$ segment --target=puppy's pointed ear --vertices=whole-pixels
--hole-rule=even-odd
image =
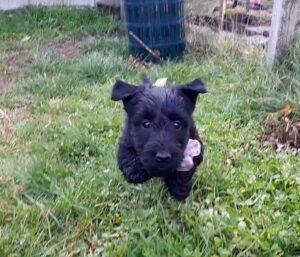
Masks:
[[[204,83],[201,79],[196,79],[191,82],[187,84],[180,87],[180,90],[183,95],[186,96],[189,101],[188,107],[190,112],[193,112],[195,107],[196,101],[199,94],[203,94],[208,92]]]
[[[182,92],[186,94],[190,97],[195,98],[197,98],[198,94],[202,94],[207,93],[207,91],[206,87],[204,83],[201,79],[196,79],[191,82],[187,84],[182,87]]]
[[[127,100],[136,94],[137,88],[137,87],[122,81],[118,80],[117,80],[113,88],[112,93],[111,99],[114,101],[124,100],[123,101],[123,102]]]

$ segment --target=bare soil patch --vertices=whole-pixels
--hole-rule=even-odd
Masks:
[[[77,47],[75,43],[71,41],[65,41],[67,42],[59,43],[49,43],[48,46],[48,50],[56,56],[60,58],[66,59],[68,60],[73,59],[77,57],[79,52]]]
[[[20,52],[15,52],[3,59],[3,63],[1,64],[0,71],[0,92],[2,93],[6,91],[11,87],[12,87],[16,80],[17,76],[20,71],[26,64],[26,63],[29,59],[28,55],[24,53]]]
[[[20,125],[34,121],[32,115],[28,112],[28,108],[32,106],[33,105],[33,101],[31,100],[27,100],[24,105],[20,107],[12,109],[0,109],[0,138],[5,139],[9,139],[14,133]]]
[[[5,62],[6,64],[6,68],[9,73],[16,73],[20,71],[25,65],[28,60],[29,60],[28,56],[24,53],[18,52],[16,52],[6,58]]]
[[[0,93],[2,93],[9,89],[11,87],[12,83],[11,79],[7,76],[5,75],[1,75],[1,72],[0,75]]]

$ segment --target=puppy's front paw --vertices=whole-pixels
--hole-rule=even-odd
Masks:
[[[149,174],[146,169],[145,169],[141,163],[138,158],[134,158],[129,161],[123,161],[120,166],[120,168],[126,180],[130,183],[136,183],[134,184],[142,183],[150,179],[151,178]]]
[[[130,169],[125,172],[122,173],[127,181],[127,182],[131,183],[138,184],[142,183],[146,181],[150,178],[147,171],[143,169],[135,170],[130,170]]]
[[[171,186],[168,186],[169,191],[172,196],[176,199],[180,201],[182,201],[186,199],[189,195],[191,191],[192,187],[192,182],[184,184],[179,184]]]
[[[185,200],[189,195],[192,189],[193,183],[192,178],[193,172],[189,171],[187,172],[178,172],[175,174],[171,176],[165,178],[165,182],[168,189],[170,193],[175,199],[180,200]]]

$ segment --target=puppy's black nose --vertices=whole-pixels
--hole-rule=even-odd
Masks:
[[[171,154],[166,152],[158,152],[156,155],[156,160],[159,162],[164,162],[169,160],[170,158],[171,160]]]

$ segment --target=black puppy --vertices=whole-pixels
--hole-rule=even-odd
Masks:
[[[134,86],[121,81],[117,81],[112,92],[112,100],[117,101],[122,100],[127,116],[125,123],[125,128],[119,144],[118,157],[118,161],[119,167],[127,181],[131,183],[142,183],[154,177],[162,177],[164,180],[172,196],[179,200],[185,199],[190,193],[192,186],[192,177],[195,172],[198,165],[202,162],[204,150],[202,142],[198,135],[192,116],[195,106],[198,94],[202,94],[207,92],[204,84],[199,78],[183,86],[161,87],[153,87],[147,78],[143,78],[143,83],[139,86]],[[184,157],[184,152],[189,139],[195,139],[199,141],[201,146],[201,154],[193,158],[194,166],[188,171],[177,171]]]

